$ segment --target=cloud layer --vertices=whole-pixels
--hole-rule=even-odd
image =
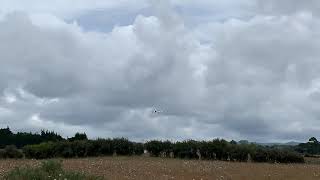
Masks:
[[[320,25],[316,9],[320,7],[317,2],[279,1],[242,0],[235,3],[231,1],[203,1],[196,4],[192,1],[138,1],[134,3],[126,1],[103,3],[97,1],[88,7],[86,1],[75,7],[59,0],[47,7],[36,1],[26,4],[9,2],[1,9],[3,13],[0,23],[0,126],[12,126],[16,130],[38,131],[43,128],[56,130],[67,137],[78,131],[86,131],[90,137],[113,137],[122,136],[138,140],[154,138],[167,139],[208,139],[218,137],[240,140],[266,141],[304,140],[310,136],[315,136],[319,130],[320,64],[318,60],[320,44],[318,40]],[[119,22],[115,24],[109,23],[107,14],[125,9],[128,13],[119,13]],[[99,19],[99,23],[93,30],[86,23],[90,18],[94,22],[106,12],[106,27],[103,27],[103,19]],[[63,5],[68,10],[64,12],[54,11],[54,8]],[[103,13],[95,13],[97,8],[103,9]]]

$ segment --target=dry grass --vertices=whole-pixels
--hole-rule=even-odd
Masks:
[[[39,161],[33,160],[6,160],[0,159],[0,175],[1,179],[7,172],[17,167],[30,166],[38,166],[40,164]]]
[[[108,179],[116,180],[129,179],[155,179],[159,180],[180,179],[191,179],[203,180],[208,179],[213,180],[217,179],[222,180],[232,179],[233,180],[284,180],[282,179],[299,180],[320,179],[320,166],[315,164],[297,164],[293,165],[275,164],[238,163],[236,163],[213,161],[206,161],[167,159],[140,157],[104,157],[102,158],[96,158],[74,159],[64,160],[63,164],[66,169],[80,171],[91,174],[103,176]],[[40,162],[32,160],[0,160],[0,171],[1,175],[5,172],[17,166],[30,165],[36,165]]]

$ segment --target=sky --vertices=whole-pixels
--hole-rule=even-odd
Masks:
[[[218,138],[264,142],[306,141],[310,137],[319,135],[320,128],[320,1],[316,0],[303,1],[299,0],[174,0],[77,0],[73,1],[55,0],[48,2],[40,0],[0,0],[0,127],[9,127],[14,131],[38,132],[42,129],[53,130],[68,138],[77,132],[86,132],[90,138],[105,137],[124,137],[138,141],[153,139],[183,140],[188,139],[207,140]]]

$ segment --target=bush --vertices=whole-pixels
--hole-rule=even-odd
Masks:
[[[254,154],[253,159],[254,161],[259,162],[268,162],[272,163],[276,162],[281,163],[304,163],[304,158],[302,155],[292,151],[286,150],[277,149],[259,148]]]
[[[99,153],[103,155],[112,155],[114,150],[113,144],[113,140],[109,139],[105,139],[107,140],[100,140],[100,142],[98,141],[101,146],[100,145],[99,151],[100,149]]]
[[[248,154],[250,154],[253,161],[258,162],[303,163],[304,161],[303,157],[289,149],[284,149],[270,148],[247,143],[230,143],[224,140],[217,139],[210,141],[197,141],[191,140],[173,143],[169,141],[150,141],[144,144],[132,142],[124,138],[118,138],[114,139],[105,139],[76,141],[64,141],[44,143],[36,145],[29,145],[24,147],[23,150],[27,158],[45,159],[59,157],[67,158],[95,156],[111,156],[115,151],[117,155],[142,155],[145,147],[152,155],[157,157],[163,154],[167,156],[173,151],[175,157],[180,158],[194,159],[198,158],[197,152],[200,151],[202,159],[234,160],[235,161],[245,162],[248,158]],[[7,155],[6,151],[0,151],[0,157],[6,158],[13,157],[20,157],[19,152],[16,148],[11,148],[10,153],[16,152],[17,156]]]
[[[199,142],[200,151],[203,156],[204,159],[212,159],[225,160],[229,157],[228,156],[230,149],[229,144],[227,141],[218,139],[215,139],[211,141],[205,141]]]
[[[55,155],[54,147],[56,146],[56,143],[51,143],[52,142],[48,143],[43,143],[36,145],[28,145],[23,148],[23,151],[26,157],[29,158],[43,159],[48,158],[53,158]]]
[[[121,138],[115,138],[114,140],[113,138],[113,143],[114,151],[119,155],[132,155],[133,153],[133,143],[128,140],[129,139]]]
[[[100,139],[96,140],[92,140],[88,141],[88,151],[87,155],[90,156],[100,156],[105,155],[103,156],[111,155],[113,154],[113,150],[112,141],[111,139]]]
[[[19,158],[23,158],[23,153],[19,150],[15,147],[17,146],[11,145],[5,147],[5,151],[7,158],[13,158],[17,159]]]
[[[103,179],[98,177],[93,176],[89,176],[81,173],[64,171],[60,162],[56,161],[44,161],[41,166],[37,168],[26,167],[24,168],[17,168],[11,171],[7,174],[5,175],[4,179],[9,180],[22,180],[20,179],[27,180],[41,180],[58,179],[79,180],[94,180]]]
[[[196,141],[190,140],[188,141],[178,142],[173,145],[173,149],[175,157],[184,158],[190,159],[195,158],[197,157],[196,153],[199,148],[200,150],[200,143]]]
[[[72,148],[72,143],[67,141],[62,141],[64,142],[59,142],[55,144],[54,150],[55,154],[54,152],[54,157],[57,157],[70,158],[74,157],[74,152]]]
[[[105,139],[78,141],[65,141],[55,142],[43,143],[36,145],[29,145],[24,147],[23,150],[27,158],[45,159],[49,158],[60,157],[68,158],[77,157],[82,157],[106,155],[112,155],[115,151],[119,155],[134,155],[136,154],[141,155],[143,152],[143,144],[139,143],[134,143],[126,139],[122,138],[112,139]]]
[[[269,156],[270,156],[267,150],[265,149],[259,148],[253,155],[253,157],[252,157],[255,162],[269,162],[271,161]]]
[[[89,146],[89,145],[88,141],[73,141],[75,142],[71,143],[71,147],[72,151],[73,152],[75,157],[87,157]]]
[[[6,153],[4,149],[0,149],[0,159],[3,159],[7,158],[6,155]]]
[[[191,140],[173,143],[166,141],[150,141],[145,144],[145,148],[154,156],[160,156],[161,152],[167,153],[173,151],[175,156],[179,158],[193,159],[198,158],[197,151],[200,151],[202,159],[206,159],[208,160],[212,159],[225,160],[232,160],[236,161],[245,162],[248,160],[248,155],[250,154],[253,161],[258,162],[263,162],[296,163],[303,163],[305,159],[301,155],[292,151],[284,149],[273,149],[248,143],[231,143],[224,140],[216,139],[210,141],[195,141]]]
[[[22,152],[15,147],[17,146],[11,145],[6,145],[4,149],[0,149],[0,158],[4,159],[8,158],[12,158],[17,159],[23,158],[23,156],[24,156]]]
[[[151,141],[150,141],[145,144],[145,148],[150,152],[152,156],[159,156],[161,152],[170,152],[173,148],[172,143],[168,141],[164,142],[155,140]]]
[[[134,155],[142,155],[144,152],[144,147],[142,143],[133,143],[133,151]]]

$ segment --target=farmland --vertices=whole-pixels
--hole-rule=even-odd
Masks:
[[[223,179],[246,180],[251,179],[260,180],[293,179],[291,180],[310,179],[320,179],[320,166],[312,163],[314,160],[306,164],[279,164],[257,163],[242,163],[234,162],[208,161],[188,160],[142,157],[101,157],[99,158],[67,159],[63,159],[63,165],[66,170],[76,171],[101,176],[107,179],[161,179],[165,180],[170,179],[196,179],[200,180],[211,179]],[[28,165],[33,166],[38,166],[41,161],[39,160],[0,160],[0,177],[3,177],[4,174],[15,167],[19,167]]]

